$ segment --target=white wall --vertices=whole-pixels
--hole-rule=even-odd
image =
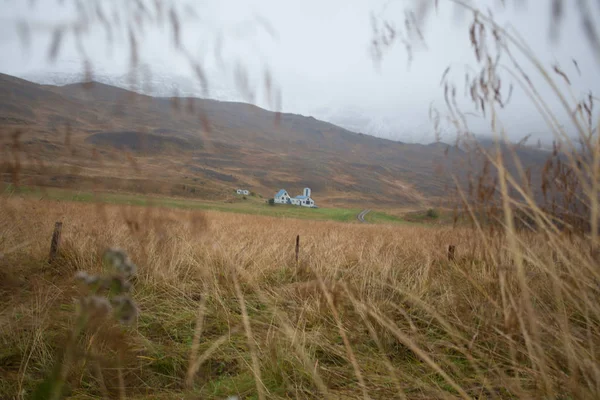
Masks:
[[[314,205],[314,200],[313,200],[309,198],[308,200],[307,198],[307,204],[305,204],[303,200],[301,204],[299,204],[305,207],[312,207],[310,206]]]
[[[289,196],[286,191],[282,196],[274,198],[275,203],[282,204],[286,204],[289,197]]]
[[[305,200],[296,199],[289,196],[289,194],[285,193],[285,194],[279,197],[274,197],[274,202],[278,204],[288,204],[288,200],[293,205],[297,205],[307,207],[311,207],[315,205],[315,203],[313,199],[309,197],[310,198],[306,199],[307,203],[305,204]],[[305,193],[308,190],[310,193],[310,188],[304,188]]]

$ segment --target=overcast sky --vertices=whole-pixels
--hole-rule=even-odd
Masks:
[[[468,34],[469,14],[461,13],[446,0],[439,0],[439,11],[426,18],[425,33],[428,48],[415,53],[412,63],[408,66],[408,54],[402,45],[396,45],[387,52],[378,69],[369,55],[369,44],[372,38],[370,13],[380,13],[400,27],[404,23],[403,9],[415,1],[351,0],[215,0],[192,2],[199,19],[185,18],[181,31],[182,43],[206,70],[213,90],[231,91],[230,97],[240,99],[240,94],[233,94],[235,69],[238,62],[250,71],[250,82],[258,88],[254,103],[273,110],[276,105],[267,103],[263,88],[265,70],[269,70],[275,83],[281,90],[282,110],[341,122],[359,119],[368,133],[402,140],[429,141],[433,130],[427,116],[430,102],[444,110],[440,79],[446,67],[451,66],[449,78],[462,88],[466,64],[476,65]],[[81,58],[72,39],[67,34],[55,65],[47,64],[47,58],[51,37],[46,27],[72,22],[75,16],[74,1],[65,1],[62,7],[57,0],[36,0],[32,8],[23,0],[4,0],[0,14],[0,72],[21,76],[36,72],[81,69]],[[484,0],[475,2],[484,9],[490,6],[499,22],[510,22],[547,66],[558,63],[571,78],[574,96],[579,97],[590,90],[596,93],[600,90],[599,65],[592,56],[580,26],[580,16],[573,7],[576,1],[566,1],[566,13],[558,43],[551,44],[548,37],[550,22],[550,0],[539,0],[522,2],[508,0],[504,10],[498,0]],[[162,28],[146,26],[140,49],[140,61],[147,63],[158,73],[194,76],[188,62],[172,46],[172,35],[166,23]],[[119,36],[115,43],[109,47],[105,31],[98,24],[89,28],[84,44],[87,55],[99,73],[114,74],[124,72],[129,64],[129,43],[126,35]],[[502,115],[512,138],[519,138],[531,132],[540,133],[548,131],[534,107],[521,90],[515,89],[511,104]],[[35,28],[30,49],[26,51],[19,40],[16,27],[19,21],[25,21]],[[480,133],[486,133],[486,125],[473,119],[473,128]],[[596,22],[600,11],[597,1],[590,3]],[[219,64],[214,50],[220,48],[224,65]],[[582,73],[579,77],[571,59],[576,59]]]

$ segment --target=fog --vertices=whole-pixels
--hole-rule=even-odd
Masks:
[[[423,28],[426,46],[415,46],[410,64],[407,49],[398,42],[386,51],[380,63],[373,62],[369,46],[373,38],[371,14],[385,18],[401,29],[404,23],[404,9],[415,1],[344,0],[304,1],[247,0],[216,0],[189,3],[174,1],[180,16],[180,39],[188,57],[173,46],[174,38],[168,18],[135,28],[137,56],[140,64],[152,71],[155,86],[161,83],[186,95],[207,95],[216,99],[251,102],[267,109],[309,115],[372,135],[410,142],[430,142],[434,140],[434,131],[428,116],[430,104],[438,107],[443,115],[445,108],[440,80],[449,65],[448,80],[455,82],[461,97],[466,65],[478,69],[469,38],[469,26],[473,16],[448,1],[440,0],[437,10],[432,8]],[[53,27],[76,23],[78,13],[75,1],[40,0],[32,2],[4,1],[0,14],[0,72],[48,83],[76,80],[83,68],[84,58],[90,61],[95,77],[123,76],[131,65],[131,40],[126,29],[108,34],[100,23],[87,26],[79,45],[71,34],[65,33],[54,62],[49,61]],[[554,44],[549,37],[551,18],[550,1],[507,1],[504,8],[498,0],[474,2],[483,10],[490,8],[501,25],[509,23],[524,39],[547,69],[558,64],[570,78],[572,95],[576,98],[600,90],[599,65],[582,31],[580,15],[573,2],[567,1],[558,39]],[[549,129],[524,91],[515,85],[510,104],[500,113],[510,139],[517,140],[528,134],[551,141]],[[568,130],[569,120],[552,93],[527,61],[520,57],[523,65]],[[181,78],[198,81],[189,58],[201,65],[208,80],[208,93],[186,88]],[[469,126],[477,134],[489,134],[489,124],[479,116],[469,115]],[[442,140],[452,141],[453,130],[449,124],[443,124]],[[28,47],[19,34],[25,25],[30,35]],[[124,7],[119,18],[135,20]],[[596,21],[600,10],[596,1],[591,6]],[[553,76],[563,88],[567,87],[557,75]],[[148,2],[148,9],[153,9],[154,2]],[[267,91],[266,80],[273,83]]]

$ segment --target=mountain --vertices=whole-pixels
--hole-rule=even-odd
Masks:
[[[52,70],[46,70],[39,72],[30,72],[23,75],[23,79],[33,82],[46,85],[63,86],[92,80],[96,82],[120,88],[155,97],[169,97],[173,96],[190,97],[208,97],[215,100],[232,101],[239,101],[243,99],[234,88],[227,85],[218,80],[212,80],[210,86],[204,87],[198,80],[190,76],[159,68],[155,66],[151,69],[145,65],[141,65],[125,73],[108,72],[98,67],[89,77],[80,69],[73,68]]]
[[[156,97],[169,97],[173,96],[207,98],[223,101],[241,102],[245,100],[229,75],[213,67],[204,71],[209,83],[205,89],[196,76],[186,71],[175,71],[159,60],[153,60],[152,64],[142,64],[126,72],[119,73],[114,66],[94,65],[94,71],[87,77],[81,67],[81,62],[66,59],[53,67],[46,67],[38,71],[30,71],[19,76],[25,79],[39,84],[60,86],[92,80],[138,93]],[[425,144],[435,140],[432,130],[432,124],[426,120],[416,132],[406,129],[406,123],[399,116],[374,110],[369,110],[356,106],[327,105],[326,106],[307,108],[304,113],[337,125],[354,132],[361,132],[369,135],[407,142]]]
[[[277,114],[250,104],[193,98],[147,96],[98,82],[77,83],[62,86],[42,85],[0,74],[0,130],[2,141],[3,160],[18,160],[20,162],[4,161],[3,180],[11,182],[17,175],[22,183],[117,190],[219,199],[226,199],[235,187],[243,187],[268,197],[282,187],[295,194],[308,185],[320,205],[342,204],[360,206],[373,205],[386,206],[425,205],[437,199],[446,199],[453,182],[445,172],[451,172],[462,178],[467,175],[463,164],[466,158],[464,150],[440,143],[426,145],[403,143],[354,132],[314,118],[290,113]],[[539,159],[524,152],[524,159],[531,158],[539,168]]]
[[[20,77],[26,80],[44,85],[63,86],[92,80],[96,82],[155,97],[191,97],[233,102],[247,102],[249,98],[243,96],[233,71],[211,65],[203,65],[206,79],[206,88],[189,66],[182,68],[174,68],[160,59],[152,59],[133,68],[115,65],[108,61],[94,64],[94,69],[88,75],[84,71],[81,61],[70,59],[61,59],[55,66],[44,66],[40,69],[21,73]],[[388,104],[384,109],[367,107],[367,102],[350,105],[341,100],[316,99],[317,104],[311,107],[302,104],[290,105],[294,100],[286,97],[284,103],[293,110],[302,110],[302,113],[344,128],[350,131],[410,143],[426,144],[437,140],[431,123],[426,112],[420,115],[402,113],[401,110],[390,109]],[[529,144],[534,145],[540,139],[544,148],[552,148],[552,143],[547,132],[525,132],[511,131],[511,140],[519,141],[529,134]],[[259,86],[253,88],[255,96],[251,102],[260,105],[267,106],[262,83],[253,82]],[[440,135],[441,139],[448,142],[454,142],[455,133],[441,131]],[[481,121],[471,121],[481,127]]]

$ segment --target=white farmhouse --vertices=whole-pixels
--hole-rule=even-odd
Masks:
[[[282,189],[275,195],[274,200],[274,202],[278,204],[291,204],[290,201],[290,197],[286,190]]]
[[[239,195],[249,195],[249,191],[247,190],[241,189],[237,189],[236,192]]]
[[[315,203],[311,196],[311,188],[304,188],[303,194],[292,198],[283,188],[276,194],[274,198],[274,202],[278,204],[286,204],[297,205],[307,207],[315,207]]]

